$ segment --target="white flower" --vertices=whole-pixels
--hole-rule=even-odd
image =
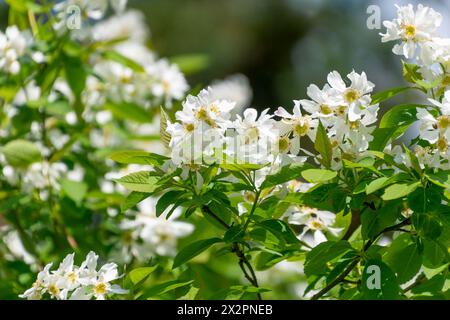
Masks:
[[[3,236],[3,241],[7,247],[12,257],[7,258],[15,259],[19,258],[28,264],[32,264],[36,262],[36,260],[25,248],[20,238],[19,234],[16,230],[12,230],[8,232]]]
[[[184,96],[189,87],[184,76],[180,71],[177,65],[169,63],[168,59],[162,59],[146,67],[146,71],[153,81],[151,85],[151,92],[155,97],[162,98],[169,103],[173,100],[181,100]]]
[[[223,100],[234,101],[236,105],[232,112],[233,115],[240,113],[251,101],[253,94],[249,81],[247,77],[241,74],[237,74],[228,77],[223,80],[213,82],[210,87],[211,93],[214,98],[218,100]]]
[[[58,190],[59,189],[59,185],[58,181],[62,176],[68,170],[66,165],[62,162],[58,162],[50,163],[46,161],[41,162],[33,163],[24,174],[22,183],[24,187],[28,190],[30,188],[42,189],[46,188],[50,186]]]
[[[30,289],[26,290],[23,294],[19,295],[20,298],[25,298],[29,300],[39,300],[43,297],[42,296],[46,291],[45,285],[48,283],[48,279],[50,276],[50,268],[52,267],[52,263],[50,263],[45,266],[43,270],[38,273],[36,281],[35,281]]]
[[[72,300],[88,300],[94,297],[100,300],[104,300],[108,294],[123,294],[128,292],[117,285],[109,283],[120,278],[116,263],[109,263],[104,265],[97,271],[97,263],[98,257],[95,253],[91,251],[83,262],[80,267],[74,265],[74,254],[67,255],[60,264],[57,270],[51,271],[52,263],[48,264],[38,275],[36,280],[32,287],[18,297],[30,299],[40,299],[47,293],[51,298],[61,300],[71,299]]]
[[[37,86],[35,81],[34,80],[27,84],[25,88],[20,89],[14,98],[13,103],[14,105],[19,106],[25,105],[27,102],[40,100],[41,95],[41,91],[40,87]]]
[[[170,144],[172,160],[177,165],[183,163],[188,164],[197,163],[201,164],[204,158],[210,157],[214,158],[215,151],[223,148],[224,135],[227,128],[231,128],[228,120],[230,116],[230,111],[234,108],[235,103],[224,100],[216,100],[211,94],[209,89],[200,91],[199,96],[188,96],[184,102],[182,110],[176,113],[176,118],[177,122],[173,123],[169,122],[166,131],[171,137]]]
[[[318,120],[313,118],[309,115],[303,115],[300,108],[301,101],[294,101],[295,105],[294,104],[293,114],[289,114],[283,107],[279,107],[275,114],[283,119],[277,124],[281,131],[280,134],[282,136],[288,136],[292,133],[293,137],[290,141],[290,150],[292,154],[297,154],[300,150],[300,137],[308,136],[313,142],[315,138],[315,132],[317,128],[318,124]]]
[[[312,117],[317,118],[329,118],[339,114],[337,108],[338,106],[336,98],[333,96],[334,92],[327,83],[321,91],[316,85],[312,84],[307,89],[307,95],[312,100],[300,100],[300,103],[304,110],[311,114]]]
[[[94,296],[96,300],[105,300],[107,295],[114,294],[126,294],[128,291],[121,288],[120,286],[109,283],[120,278],[117,268],[119,267],[114,263],[109,263],[102,266],[99,271],[95,273],[95,276],[91,276],[88,280],[84,282],[90,289],[85,288],[74,292],[73,300],[87,300]],[[81,295],[84,293],[84,297]]]
[[[291,208],[291,213],[288,212],[288,221],[290,224],[303,226],[303,230],[298,237],[300,239],[312,247],[314,247],[323,242],[327,241],[326,233],[328,232],[336,238],[342,230],[342,228],[335,228],[331,226],[335,223],[336,217],[334,213],[303,206],[301,207],[297,207]]]
[[[348,79],[352,82],[348,88],[341,76],[337,71],[332,71],[327,78],[329,84],[334,91],[335,97],[339,106],[343,106],[348,107],[348,120],[353,121],[360,120],[364,115],[364,110],[370,105],[371,101],[370,93],[373,91],[374,85],[372,82],[368,81],[365,72],[359,74],[354,71],[347,75]]]
[[[420,126],[419,130],[420,132],[420,138],[426,140],[432,144],[436,143],[439,150],[446,152],[448,148],[448,143],[450,140],[450,114],[443,114],[436,117],[424,108],[417,108],[417,119],[419,120]]]
[[[398,55],[403,55],[407,58],[413,58],[418,44],[422,43],[431,39],[435,34],[442,21],[442,15],[430,8],[419,4],[415,12],[413,5],[411,4],[405,6],[397,6],[397,18],[392,21],[384,21],[384,25],[387,29],[386,34],[380,34],[382,37],[382,42],[401,40],[400,44],[396,44],[393,49],[393,52]]]
[[[58,279],[56,285],[60,288],[69,290],[73,290],[79,286],[80,286],[79,277],[79,271],[78,267],[74,266],[74,253],[67,255],[64,259],[60,264],[57,270],[51,274]]]
[[[237,119],[233,122],[233,126],[236,132],[236,136],[231,136],[227,137],[228,141],[226,153],[242,163],[266,164],[271,162],[272,146],[276,144],[280,135],[277,129],[275,120],[273,119],[273,115],[268,114],[269,109],[265,109],[258,115],[257,109],[249,108],[244,111],[243,116],[237,115]]]
[[[95,25],[93,29],[93,38],[97,41],[105,42],[113,40],[127,40],[136,43],[145,44],[149,37],[150,33],[145,23],[145,17],[142,12],[135,10],[129,10],[119,15],[115,15],[110,18]]]
[[[157,199],[152,198],[148,198],[138,205],[139,212],[134,217],[134,219],[127,219],[122,222],[121,226],[122,230],[131,232],[130,236],[127,240],[131,254],[140,260],[146,260],[155,254],[162,256],[174,256],[176,253],[177,240],[192,233],[194,229],[193,225],[188,223],[174,220],[181,214],[180,208],[175,209],[171,216],[167,219],[167,214],[171,208],[170,206],[160,217],[156,217],[156,207]]]
[[[0,32],[0,67],[8,72],[8,73],[15,74],[19,73],[21,67],[20,66],[19,58],[24,55],[27,46],[27,42],[26,38],[20,31],[16,26],[11,26],[6,29],[5,33]]]

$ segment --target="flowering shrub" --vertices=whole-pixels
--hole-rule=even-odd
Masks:
[[[398,18],[383,23],[387,29],[381,41],[395,41],[393,53],[404,56],[403,75],[409,85],[377,93],[365,72],[351,71],[345,78],[333,70],[322,87],[312,84],[307,89],[307,99],[295,100],[293,109],[280,107],[274,112],[245,108],[251,94],[246,78],[238,75],[191,93],[182,70],[192,70],[192,57],[177,58],[177,65],[148,49],[149,33],[139,12],[126,10],[126,1],[84,1],[66,0],[55,5],[11,0],[10,26],[0,37],[1,92],[0,135],[0,214],[4,244],[0,245],[0,272],[6,280],[0,286],[1,297],[72,299],[151,299],[155,298],[182,299],[298,298],[360,299],[449,298],[450,204],[450,40],[435,35],[442,19],[439,13],[422,5],[398,7]],[[378,116],[387,100],[409,90],[418,91],[424,100],[395,106]],[[74,4],[86,19],[69,23],[67,14]],[[74,266],[74,252],[88,255],[80,267]],[[405,136],[417,122],[419,130],[411,140]],[[93,251],[109,262],[96,271],[98,257]],[[56,271],[49,270],[68,253]]]

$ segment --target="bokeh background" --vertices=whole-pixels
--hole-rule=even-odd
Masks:
[[[433,7],[444,15],[444,24],[441,28],[442,35],[450,36],[450,0],[398,1],[376,0],[129,0],[128,7],[138,9],[144,13],[151,30],[151,44],[161,55],[170,57],[186,54],[206,54],[209,60],[208,67],[188,78],[192,84],[200,83],[206,85],[215,79],[220,79],[235,73],[242,73],[248,77],[254,93],[251,106],[259,108],[290,106],[293,99],[305,98],[307,87],[311,82],[321,86],[325,83],[328,72],[335,70],[347,75],[353,68],[356,72],[366,71],[370,80],[376,84],[376,90],[402,85],[400,58],[390,53],[393,43],[381,44],[379,34],[385,30],[371,30],[366,27],[368,5],[378,5],[381,10],[381,20],[392,19],[396,14],[395,4],[420,3]],[[1,0],[0,13],[2,29],[7,25],[7,5]]]
[[[249,79],[254,92],[252,106],[261,108],[293,105],[291,100],[305,97],[307,87],[311,82],[321,86],[325,83],[328,72],[335,70],[347,75],[353,68],[356,72],[366,71],[370,80],[376,84],[376,90],[402,85],[400,58],[390,53],[393,43],[381,44],[379,34],[382,30],[369,30],[366,26],[368,5],[380,5],[382,20],[392,19],[396,14],[395,4],[420,3],[413,0],[404,1],[326,0],[136,0],[130,0],[130,7],[138,8],[144,12],[151,29],[153,45],[162,56],[196,53],[206,53],[210,58],[209,68],[191,78],[191,82],[208,84],[212,79],[221,78],[237,72],[245,74]],[[450,0],[439,1],[420,1],[425,5],[431,6],[445,15],[444,21],[449,21],[450,7]],[[443,35],[450,35],[450,24],[441,27]]]

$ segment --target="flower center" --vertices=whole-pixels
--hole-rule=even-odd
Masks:
[[[49,293],[53,296],[57,296],[60,292],[59,288],[54,284],[50,284],[48,287],[48,289]]]
[[[450,86],[450,75],[446,75],[443,79],[442,82],[442,86],[444,86],[445,87]]]
[[[102,295],[106,293],[106,288],[107,290],[106,284],[102,282],[98,283],[94,288],[94,292],[99,295]]]
[[[245,191],[244,194],[244,200],[248,203],[254,203],[254,202],[256,198],[255,199],[255,194],[253,192],[249,191]]]
[[[348,89],[344,94],[345,101],[348,103],[352,103],[359,99],[360,97],[360,95],[358,91],[354,89]]]
[[[196,118],[199,120],[204,120],[208,119],[208,115],[207,111],[205,107],[201,107],[196,113]]]
[[[449,146],[447,141],[444,137],[440,137],[442,138],[438,139],[437,143],[437,147],[441,152],[445,152],[447,151]]]
[[[442,129],[446,129],[450,127],[450,116],[448,115],[444,115],[437,118],[438,123],[438,127]]]
[[[328,115],[332,113],[333,111],[329,105],[323,104],[321,105],[320,106],[320,112],[325,115]]]
[[[166,93],[167,94],[170,90],[170,82],[165,80],[162,81],[162,86],[164,93]]]
[[[320,230],[324,228],[324,225],[320,219],[316,218],[311,220],[310,220],[308,224],[309,224],[310,229],[316,230]]]
[[[287,153],[290,147],[290,141],[288,137],[281,137],[278,142],[279,151],[282,153]]]
[[[359,127],[359,122],[357,121],[350,121],[349,124],[350,129],[353,130],[357,130]]]
[[[186,131],[189,132],[190,132],[194,131],[195,127],[196,126],[192,123],[187,123],[186,125],[185,123],[185,127],[184,125]]]
[[[305,136],[308,132],[310,128],[310,124],[308,119],[304,117],[305,118],[300,119],[294,126],[293,130],[295,135],[298,136]]]
[[[72,271],[73,272],[69,272],[69,275],[68,273],[67,277],[69,281],[69,282],[74,283],[75,283],[77,279],[77,275],[76,273]]]
[[[248,144],[254,142],[258,139],[259,135],[259,129],[256,127],[251,127],[247,129],[245,133],[245,143]]]
[[[342,105],[343,106],[339,106],[336,110],[335,112],[337,116],[343,116],[345,113],[347,109],[347,107]]]
[[[403,27],[406,38],[411,39],[415,37],[416,33],[416,27],[413,25],[407,25]]]

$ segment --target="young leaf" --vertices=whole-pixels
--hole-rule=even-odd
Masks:
[[[88,185],[83,182],[80,182],[67,179],[62,179],[61,183],[61,187],[65,194],[76,203],[79,204],[85,197],[88,190]]]
[[[156,266],[146,267],[136,268],[129,272],[128,276],[134,285],[136,285],[141,282],[148,278],[151,273],[152,273],[157,269],[158,265],[154,265]]]
[[[377,104],[389,99],[401,93],[410,89],[412,89],[415,87],[399,87],[397,88],[390,89],[374,94],[372,97],[372,104]]]
[[[119,183],[130,191],[134,191],[147,193],[151,193],[155,190],[157,186],[158,178],[150,175],[150,172],[146,171],[140,171],[128,175],[119,179],[115,180],[118,184]]]
[[[413,192],[415,190],[420,186],[420,182],[414,182],[416,183],[412,183],[406,184],[407,183],[400,184],[396,184],[392,185],[385,189],[383,196],[382,194],[382,199],[386,201],[402,198]]]
[[[164,146],[168,148],[170,143],[171,137],[169,133],[167,131],[167,127],[170,120],[169,116],[167,114],[163,108],[161,106],[160,111],[160,134],[161,140],[164,145]]]
[[[121,206],[121,211],[124,212],[132,208],[145,199],[150,196],[150,193],[148,193],[132,191],[127,197]]]
[[[147,299],[151,297],[156,296],[162,295],[172,291],[176,289],[190,285],[194,282],[194,280],[186,281],[172,280],[174,281],[170,281],[156,285],[146,290],[142,298]]]
[[[117,102],[108,101],[104,107],[109,110],[113,113],[115,117],[125,120],[130,120],[139,123],[143,124],[151,122],[151,117],[149,113],[137,104],[125,102],[115,103]]]
[[[306,164],[294,163],[282,167],[280,171],[272,175],[268,175],[261,186],[261,189],[269,188],[299,178],[302,172],[306,169],[312,167]]]
[[[333,179],[337,176],[337,172],[329,170],[319,169],[308,169],[301,172],[302,177],[309,182],[314,183],[321,183],[329,181]]]
[[[175,203],[180,197],[186,193],[185,191],[177,190],[173,190],[167,192],[159,198],[159,199],[156,205],[156,214],[158,218],[170,205],[175,204]]]
[[[39,149],[36,145],[31,142],[23,140],[15,140],[8,143],[1,149],[7,161],[11,166],[16,167],[20,167],[24,168],[35,162],[41,161],[41,154]]]
[[[129,151],[120,151],[113,153],[109,158],[116,162],[123,164],[138,164],[145,165],[162,166],[168,158],[164,156],[152,153],[150,153],[143,151],[139,151],[131,150]]]
[[[322,123],[319,121],[316,137],[314,144],[315,149],[319,152],[322,157],[321,161],[324,166],[328,168],[331,166],[332,154],[332,146],[326,131]]]
[[[214,244],[224,241],[219,238],[211,238],[209,239],[201,240],[191,243],[180,250],[174,259],[173,268],[174,269],[180,266],[200,254]]]

